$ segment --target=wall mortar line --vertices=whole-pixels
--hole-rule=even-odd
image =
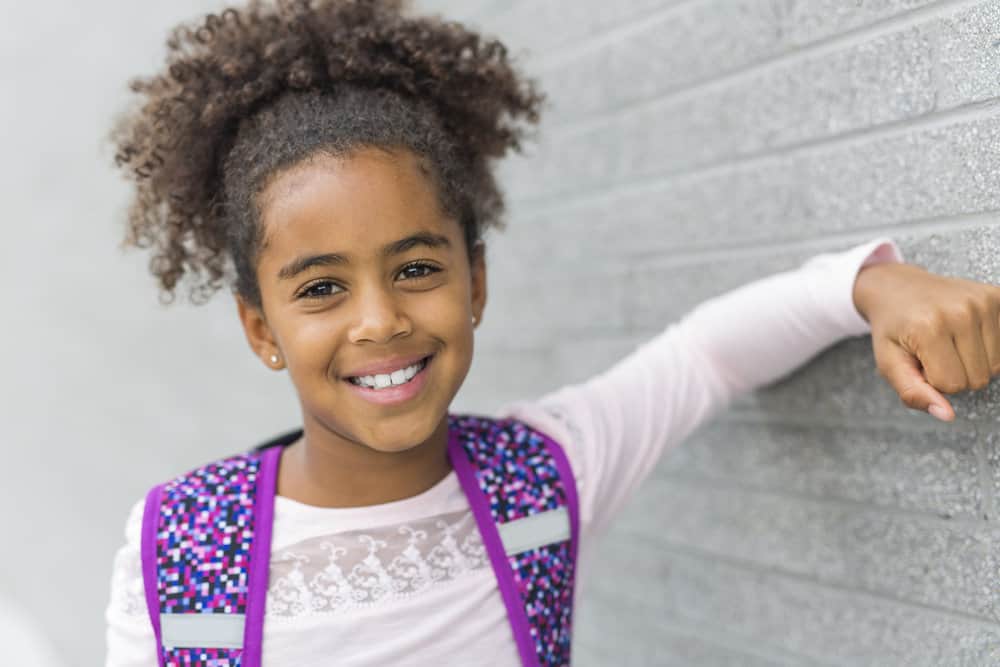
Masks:
[[[657,538],[655,542],[647,536],[640,533],[630,533],[636,540],[662,552],[668,552],[672,550],[684,555],[715,560],[731,566],[751,572],[767,574],[782,578],[796,580],[807,585],[865,597],[881,603],[889,603],[910,608],[924,610],[978,624],[991,630],[1000,629],[1000,621],[977,615],[897,597],[878,592],[823,581],[771,565],[764,565],[737,557],[724,555],[687,545]]]
[[[799,47],[795,47],[770,57],[684,85],[573,120],[549,131],[554,136],[559,137],[585,133],[605,124],[652,107],[680,102],[723,87],[729,83],[772,68],[777,68],[811,58],[825,55],[921,24],[969,8],[981,5],[983,0],[944,0],[943,3],[929,5],[877,21],[843,33],[839,33]]]
[[[1000,98],[972,102],[942,111],[936,111],[912,118],[852,130],[836,135],[820,137],[786,144],[775,148],[723,156],[689,168],[667,170],[645,174],[637,174],[626,181],[614,181],[605,187],[588,187],[577,190],[552,191],[536,197],[511,198],[511,207],[518,207],[518,215],[535,215],[565,208],[567,200],[573,203],[604,200],[623,194],[637,194],[676,183],[705,178],[721,173],[734,172],[788,157],[821,156],[825,152],[869,144],[882,139],[888,139],[965,123],[997,119],[1000,114]]]

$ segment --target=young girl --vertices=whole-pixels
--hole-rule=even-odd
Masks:
[[[602,374],[535,399],[508,405],[492,418],[448,412],[472,362],[474,329],[482,320],[487,298],[484,231],[500,225],[503,203],[491,169],[494,160],[519,147],[524,123],[536,123],[542,96],[513,70],[502,46],[456,24],[405,15],[398,0],[319,0],[228,10],[173,34],[166,71],[131,85],[144,101],[117,129],[117,162],[136,182],[137,194],[129,216],[129,242],[153,249],[152,270],[169,297],[187,280],[197,298],[231,284],[249,345],[267,368],[290,373],[301,407],[301,427],[244,455],[207,465],[157,488],[133,507],[114,566],[107,633],[109,667],[172,665],[496,665],[568,663],[574,586],[588,571],[577,563],[664,453],[739,394],[775,381],[843,337],[872,333],[879,368],[912,409],[942,408],[941,419],[954,418],[942,392],[983,387],[1000,368],[997,292],[994,287],[933,275],[907,264],[889,238],[814,257],[798,269],[768,277],[706,302]],[[524,497],[552,502],[524,510]],[[232,443],[234,453],[249,450],[256,443]]]

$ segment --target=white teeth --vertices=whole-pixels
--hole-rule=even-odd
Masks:
[[[377,374],[351,378],[350,381],[354,384],[370,388],[378,389],[382,389],[389,386],[395,386],[407,383],[411,379],[425,366],[425,362],[421,361],[411,366],[395,371],[390,374]]]

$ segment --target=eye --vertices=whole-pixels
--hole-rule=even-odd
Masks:
[[[414,262],[403,267],[400,271],[399,275],[404,275],[411,280],[416,279],[425,278],[442,270],[432,265],[422,262]]]
[[[330,296],[343,291],[341,287],[329,280],[318,280],[305,286],[297,295],[300,298],[320,298]]]

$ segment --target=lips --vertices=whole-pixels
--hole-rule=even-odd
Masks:
[[[404,356],[395,356],[356,367],[343,375],[345,379],[360,377],[368,375],[389,374],[395,371],[403,369],[418,363],[434,355],[424,353]]]
[[[399,385],[393,385],[380,389],[363,386],[356,384],[349,379],[344,380],[346,385],[354,395],[372,404],[385,407],[402,405],[422,394],[423,389],[428,382],[428,372],[434,355],[428,358],[428,363],[408,381]]]

